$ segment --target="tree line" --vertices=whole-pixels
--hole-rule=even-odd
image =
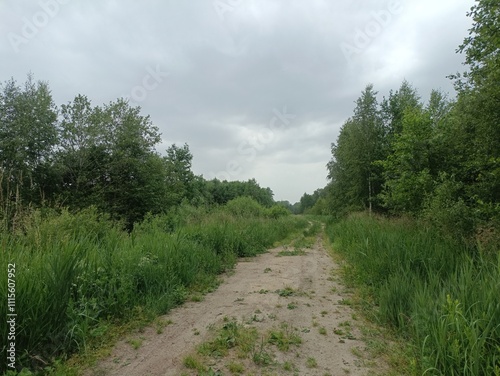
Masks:
[[[480,229],[500,227],[500,32],[499,3],[494,1],[479,0],[468,14],[474,22],[469,35],[457,51],[464,54],[468,72],[450,76],[454,81],[457,94],[452,100],[440,91],[433,90],[427,102],[422,101],[417,89],[406,81],[379,102],[373,85],[368,85],[357,100],[353,115],[343,124],[336,142],[331,145],[332,158],[327,166],[330,182],[324,191],[324,201],[318,210],[339,215],[358,210],[428,218],[447,231],[467,237]]]
[[[237,197],[249,196],[267,208],[274,204],[272,189],[262,187],[253,179],[245,182],[208,180],[194,174],[191,168],[193,156],[188,145],[170,145],[163,156],[156,149],[161,140],[161,135],[149,116],[142,115],[139,107],[133,107],[123,98],[101,106],[94,106],[85,95],[77,95],[71,102],[56,107],[48,83],[35,80],[30,73],[25,83],[20,86],[13,78],[0,84],[0,218],[4,228],[14,229],[25,212],[34,208],[63,207],[78,210],[93,206],[119,220],[129,229],[148,213],[159,214],[186,202],[196,206],[222,205]]]

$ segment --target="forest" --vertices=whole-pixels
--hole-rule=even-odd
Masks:
[[[37,81],[31,73],[21,85],[14,78],[0,84],[0,279],[0,296],[9,296],[7,265],[16,265],[16,312],[22,313],[16,323],[17,359],[14,369],[2,361],[0,371],[8,374],[53,374],[59,362],[67,361],[72,355],[100,348],[104,337],[117,335],[113,328],[136,320],[150,321],[185,301],[190,292],[209,293],[220,283],[217,276],[235,266],[239,257],[255,256],[293,233],[303,231],[310,221],[322,221],[333,249],[345,260],[342,273],[347,283],[357,289],[362,311],[370,320],[393,330],[397,338],[407,343],[407,351],[395,366],[400,375],[500,375],[500,123],[500,7],[496,0],[480,0],[470,11],[473,27],[456,52],[464,54],[467,72],[451,74],[456,96],[433,90],[424,101],[416,86],[408,81],[381,97],[372,83],[367,85],[331,147],[331,161],[325,161],[329,185],[303,195],[299,203],[275,202],[272,189],[261,187],[255,179],[240,181],[207,180],[193,173],[190,145],[172,145],[162,154],[157,149],[162,137],[151,119],[124,99],[96,106],[85,95],[76,95],[72,101],[56,106],[48,82]],[[0,313],[7,318],[7,300],[2,298]],[[8,338],[9,327],[1,325],[1,338]],[[2,353],[7,352],[7,345],[2,343]]]

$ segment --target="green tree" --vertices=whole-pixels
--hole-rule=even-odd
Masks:
[[[377,93],[373,90],[373,85],[368,85],[357,102],[353,117],[346,122],[342,127],[336,144],[332,144],[332,159],[328,164],[328,177],[331,181],[330,205],[334,211],[367,209],[371,209],[374,204],[378,207],[376,199],[381,190],[383,181],[380,167],[375,162],[384,159],[385,153],[385,134],[376,96]]]
[[[160,135],[148,116],[141,116],[139,107],[132,107],[122,99],[106,105],[93,107],[87,97],[78,95],[72,103],[62,106],[60,125],[61,140],[58,154],[57,165],[60,177],[60,195],[63,203],[73,208],[80,209],[93,205],[97,206],[100,210],[111,214],[113,218],[124,220],[128,228],[132,227],[134,222],[141,220],[147,212],[158,212],[164,207],[166,171],[164,163],[155,149],[160,140]]]
[[[304,193],[299,202],[299,207],[298,214],[306,213],[307,214],[311,214],[311,209],[317,205],[320,200],[322,206],[326,204],[323,201],[325,194],[325,190],[320,188],[316,190],[311,194]],[[321,211],[318,205],[318,210]],[[320,213],[313,213],[316,214],[322,214]]]
[[[450,139],[454,135],[449,132],[452,122],[451,111],[454,105],[449,102],[443,93],[433,90],[428,103],[425,108],[419,105],[407,107],[401,117],[401,131],[392,137],[390,152],[387,157],[381,164],[384,168],[384,190],[380,196],[387,208],[396,213],[407,213],[418,214],[423,210],[428,200],[432,195],[438,180],[451,170],[450,158],[454,158],[454,151],[450,147]],[[413,91],[414,98],[418,97],[416,91]]]
[[[385,189],[381,195],[387,208],[400,213],[415,213],[420,211],[428,194],[432,193],[433,185],[433,178],[431,174],[431,155],[432,151],[431,136],[433,130],[431,116],[427,111],[416,109],[406,111],[403,117],[401,132],[395,136],[392,146],[392,152],[383,163],[385,174]]]
[[[255,179],[251,179],[245,182],[239,181],[220,181],[217,179],[206,182],[206,191],[209,198],[208,199],[209,203],[219,205],[224,205],[229,201],[242,196],[250,197],[257,201],[261,205],[265,207],[270,207],[274,204],[273,193],[270,188],[262,188]]]
[[[195,176],[191,170],[193,157],[187,144],[185,144],[181,147],[179,147],[174,144],[167,149],[164,159],[165,170],[166,198],[166,203],[168,207],[179,205],[182,201],[184,199],[191,201],[195,198],[195,189],[194,185],[195,181]]]
[[[313,207],[316,201],[315,200],[313,196],[313,195],[305,193],[304,193],[302,197],[300,199],[300,207],[299,214],[305,213],[307,210]]]
[[[261,187],[255,179],[251,179],[243,183],[243,190],[242,195],[254,198],[258,203],[265,207],[270,207],[275,203],[273,198],[274,194],[272,190],[268,187],[265,188]]]
[[[5,216],[10,217],[20,210],[23,205],[31,202],[39,204],[45,199],[44,190],[48,179],[47,174],[58,139],[58,135],[56,126],[57,110],[47,83],[39,81],[35,82],[33,77],[30,73],[23,87],[19,86],[13,78],[1,85],[0,101],[0,200]]]
[[[476,4],[471,9],[468,15],[473,21],[473,26],[469,31],[469,35],[459,47],[458,51],[466,54],[465,63],[468,65],[470,70],[465,75],[465,81],[460,79],[457,82],[459,90],[461,91],[467,88],[495,86],[498,88],[498,81],[500,77],[500,32],[500,4],[495,0],[476,0]]]
[[[394,137],[402,131],[403,125],[403,116],[406,111],[416,109],[421,109],[422,105],[417,91],[409,82],[405,80],[396,92],[390,91],[388,98],[384,98],[381,104],[381,114],[384,124],[385,131],[388,136],[387,141],[391,142]]]
[[[149,116],[141,116],[139,107],[131,107],[126,101],[119,99],[118,101],[105,105],[102,111],[98,111],[100,123],[98,127],[104,131],[104,146],[110,157],[106,176],[101,177],[105,187],[103,209],[112,214],[115,218],[124,219],[129,228],[137,221],[142,219],[147,212],[158,212],[161,207],[164,188],[163,182],[164,172],[161,168],[161,162],[154,148],[161,140],[158,130],[153,124]]]
[[[500,223],[500,84],[500,20],[500,4],[493,0],[478,0],[468,14],[473,19],[473,26],[458,51],[465,54],[465,62],[470,69],[462,76],[454,76],[459,95],[458,96],[456,117],[463,135],[467,136],[467,143],[463,146],[461,151],[465,157],[462,162],[461,173],[466,183],[464,201],[476,207],[479,214],[485,221],[495,217]]]
[[[57,155],[57,167],[60,178],[58,194],[61,203],[70,207],[82,209],[102,201],[104,190],[108,183],[106,179],[108,167],[110,163],[111,154],[105,143],[105,136],[108,131],[103,128],[104,124],[101,120],[102,112],[100,108],[92,106],[90,100],[85,96],[77,95],[72,102],[61,106],[59,126],[60,132],[60,145]]]

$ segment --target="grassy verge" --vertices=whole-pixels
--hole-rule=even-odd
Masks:
[[[343,222],[327,225],[327,231],[335,249],[345,259],[344,274],[347,281],[362,290],[363,309],[373,319],[391,328],[402,339],[408,342],[404,361],[398,365],[400,374],[417,375],[500,375],[500,263],[500,253],[495,260],[490,255],[485,257],[457,241],[444,238],[437,232],[423,224],[407,221],[353,216]]]
[[[15,282],[16,286],[15,310],[18,315],[16,322],[16,372],[24,368],[24,373],[57,374],[57,369],[65,369],[59,363],[73,353],[86,354],[104,346],[129,327],[143,325],[184,301],[190,292],[206,293],[217,286],[218,275],[234,265],[238,257],[256,255],[292,233],[306,227],[307,221],[288,216],[273,214],[252,206],[252,213],[245,213],[245,202],[236,203],[210,211],[186,207],[173,214],[147,218],[129,234],[123,231],[114,223],[91,208],[74,215],[64,211],[56,214],[37,211],[25,219],[23,229],[17,233],[0,233],[1,263],[0,279],[7,281],[7,264],[16,264]],[[7,283],[0,283],[0,296],[7,296]],[[4,301],[0,307],[2,317],[7,317],[7,306]],[[7,327],[2,324],[0,336],[7,338]],[[0,364],[0,373],[6,371],[6,362]],[[67,369],[58,374],[70,374]],[[7,348],[2,343],[2,354]]]

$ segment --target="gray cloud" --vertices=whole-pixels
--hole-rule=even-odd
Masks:
[[[305,191],[310,192],[326,184],[326,164],[330,156],[330,143],[336,140],[341,124],[352,114],[354,102],[367,83],[373,83],[382,96],[406,79],[413,83],[425,98],[433,87],[451,91],[453,86],[445,76],[460,70],[463,58],[454,52],[471,27],[465,13],[473,4],[473,0],[446,0],[439,3],[428,0],[405,0],[398,12],[391,12],[398,3],[391,0],[360,0],[353,2],[323,0],[303,1],[268,0],[112,1],[86,2],[75,0],[43,0],[38,3],[25,0],[8,0],[0,3],[0,80],[5,81],[12,76],[21,82],[30,70],[36,78],[49,81],[56,103],[61,104],[71,100],[77,94],[85,94],[97,105],[127,95],[148,114],[163,133],[162,151],[172,143],[188,143],[194,155],[194,171],[207,177],[227,169],[228,163],[240,166],[230,177],[236,179],[256,178],[261,184],[272,188],[277,199],[297,201]],[[254,145],[252,140],[267,135],[276,110],[284,109],[297,116],[274,134],[269,142]],[[156,81],[145,77],[156,69],[166,74]],[[346,57],[345,45],[353,47],[355,52]]]

